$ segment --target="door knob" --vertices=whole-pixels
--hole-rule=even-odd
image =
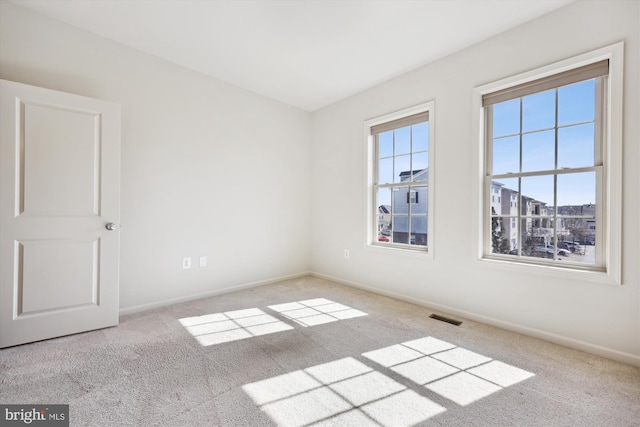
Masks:
[[[117,229],[118,227],[118,225],[114,223],[107,223],[105,227],[107,230],[112,231]]]

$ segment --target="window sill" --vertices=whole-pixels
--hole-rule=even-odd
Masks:
[[[365,250],[374,253],[406,257],[413,257],[421,259],[433,259],[433,254],[431,250],[425,249],[416,249],[407,247],[387,245],[378,244],[372,243],[374,244],[365,244]]]
[[[608,285],[621,285],[620,281],[615,279],[612,275],[603,270],[574,268],[569,266],[529,263],[489,257],[482,257],[477,259],[477,261],[481,267],[513,273],[517,273],[531,275],[537,275],[562,280],[580,281]]]

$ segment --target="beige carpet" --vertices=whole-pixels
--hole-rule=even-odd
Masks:
[[[431,310],[311,277],[307,277],[123,317],[118,327],[0,350],[0,403],[69,403],[72,426],[394,426],[417,425],[454,426],[640,426],[640,369],[466,320],[459,327],[430,318]]]

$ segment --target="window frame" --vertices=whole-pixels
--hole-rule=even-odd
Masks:
[[[365,248],[387,251],[429,258],[433,258],[434,226],[434,207],[435,193],[434,188],[435,142],[435,103],[433,100],[415,106],[381,116],[366,120],[364,124],[365,152],[365,158],[367,162],[365,182],[367,182],[365,202]],[[406,182],[406,185],[427,186],[427,246],[404,244],[397,244],[382,242],[378,242],[377,218],[379,214],[376,200],[377,156],[376,137],[370,133],[373,127],[425,112],[428,113],[428,120],[429,124],[428,131],[428,176],[427,181]]]
[[[477,169],[476,180],[476,259],[484,266],[522,272],[558,276],[568,279],[575,279],[610,284],[621,284],[621,256],[622,172],[622,135],[623,65],[624,43],[620,42],[578,56],[474,88],[473,93],[473,122],[475,139],[474,148]],[[487,174],[487,157],[490,140],[487,136],[487,114],[482,102],[483,95],[491,94],[598,62],[604,60],[609,60],[609,73],[601,92],[604,98],[602,105],[606,111],[602,125],[602,163],[600,176],[597,182],[602,201],[597,217],[599,222],[601,243],[600,265],[590,265],[564,264],[496,255],[491,253],[491,234],[489,225],[490,214],[487,208],[491,206],[491,175]]]

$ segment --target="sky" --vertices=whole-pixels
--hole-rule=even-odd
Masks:
[[[429,122],[424,122],[415,125],[380,134],[379,139],[379,172],[378,183],[396,183],[401,182],[400,173],[411,170],[421,170],[428,167],[428,140]],[[408,155],[413,150],[413,156]],[[394,144],[394,135],[395,137],[395,147]]]
[[[558,134],[557,156],[555,144],[556,100],[556,89],[530,95],[522,98],[507,101],[493,105],[493,174],[501,174],[594,166],[595,159],[594,133],[595,101],[595,78],[582,82],[557,88],[558,104],[557,110]],[[558,175],[557,192],[557,206],[595,203],[596,183],[595,171],[585,173]],[[522,177],[522,194],[554,206],[553,176]],[[517,179],[501,178],[496,180],[508,188],[518,190]],[[522,128],[522,145],[520,145],[520,128]],[[519,161],[522,153],[522,165]]]

